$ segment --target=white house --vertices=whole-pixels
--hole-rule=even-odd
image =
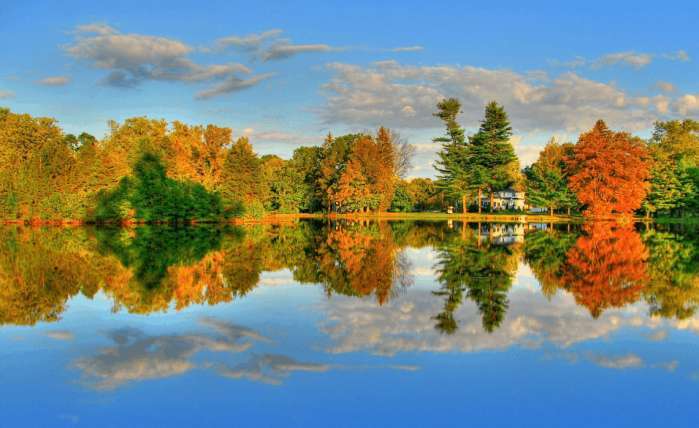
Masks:
[[[493,210],[525,210],[526,206],[525,199],[525,192],[519,191],[510,188],[503,190],[494,192],[493,199]],[[484,209],[488,209],[490,204],[490,196],[484,193],[481,204]]]

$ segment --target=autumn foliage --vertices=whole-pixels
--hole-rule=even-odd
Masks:
[[[584,226],[584,233],[567,253],[567,261],[562,280],[564,287],[574,295],[577,302],[588,308],[593,317],[598,317],[606,308],[621,307],[639,299],[648,279],[646,268],[649,253],[640,236],[631,226],[608,222],[592,222]]]
[[[628,133],[610,131],[604,122],[599,120],[592,130],[581,135],[578,142],[573,149],[573,155],[567,159],[567,166],[570,172],[569,187],[576,195],[578,199],[586,208],[584,212],[586,216],[599,217],[614,214],[631,214],[640,207],[648,191],[649,165],[649,156],[644,144],[641,140],[631,137]]]

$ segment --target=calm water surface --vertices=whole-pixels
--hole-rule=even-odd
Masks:
[[[61,229],[1,228],[0,243],[0,426],[460,426],[549,426],[582,427],[697,426],[699,419],[699,231],[686,227],[623,227],[608,223],[573,225],[464,224],[457,222],[332,223],[306,221],[280,226],[107,229]]]

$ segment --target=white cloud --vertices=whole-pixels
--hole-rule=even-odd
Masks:
[[[272,29],[259,33],[254,33],[243,36],[230,36],[218,39],[215,44],[217,48],[222,49],[230,47],[236,48],[245,51],[254,51],[259,49],[266,40],[277,38],[283,31],[279,29]]]
[[[250,136],[253,143],[277,143],[302,146],[303,145],[320,145],[325,137],[319,133],[318,135],[312,135],[300,133],[274,130],[251,130],[245,133]]]
[[[14,92],[8,91],[0,90],[0,99],[7,99],[14,98],[15,95]]]
[[[280,29],[272,29],[259,33],[254,33],[243,36],[238,36],[234,35],[218,39],[214,45],[214,50],[219,51],[228,48],[233,48],[247,53],[254,59],[258,59],[264,62],[289,58],[296,55],[304,53],[321,52],[329,52],[342,50],[339,48],[332,47],[326,44],[294,44],[289,38],[279,38],[283,31]]]
[[[635,69],[640,69],[650,64],[654,59],[659,57],[671,61],[680,61],[685,62],[690,60],[688,53],[682,49],[675,52],[660,54],[655,54],[631,51],[626,51],[610,53],[593,60],[589,60],[581,56],[576,56],[573,60],[567,61],[562,61],[554,60],[550,61],[551,65],[569,68],[576,68],[588,66],[594,69],[618,65],[629,66]]]
[[[611,66],[620,64],[630,66],[636,69],[639,69],[644,67],[651,63],[653,57],[649,54],[643,53],[638,53],[632,51],[620,52],[607,54],[592,62],[590,67],[599,68],[607,66]]]
[[[690,61],[690,59],[689,55],[686,51],[682,50],[679,50],[673,53],[665,54],[664,53],[663,57],[669,60],[679,61],[684,62]]]
[[[672,83],[663,81],[657,81],[656,85],[661,91],[666,92],[671,92],[675,91],[675,87]]]
[[[70,82],[70,78],[66,76],[51,76],[40,80],[37,82],[43,85],[50,86],[63,86],[69,83]]]
[[[659,95],[652,98],[652,102],[657,112],[661,114],[668,114],[669,110],[670,99],[663,95]]]
[[[236,76],[231,76],[221,83],[215,86],[200,92],[196,96],[197,99],[206,99],[221,95],[239,91],[250,88],[267,79],[268,79],[274,75],[274,73],[265,73],[253,76],[247,79],[243,79]]]
[[[334,48],[326,44],[293,44],[287,40],[280,40],[261,52],[259,56],[262,61],[278,60],[288,58],[302,53],[321,52],[329,52],[339,50],[338,48]]]
[[[91,23],[77,26],[74,32],[79,34],[80,33],[91,33],[105,35],[118,33],[118,31],[112,27],[104,23]]]
[[[420,51],[424,50],[424,47],[417,45],[413,46],[411,46],[397,47],[390,50],[393,52],[413,52]]]
[[[441,125],[432,115],[439,100],[452,96],[459,98],[463,105],[465,126],[475,126],[481,118],[484,106],[488,101],[496,100],[506,107],[516,132],[553,131],[577,132],[590,128],[597,119],[604,118],[611,126],[631,130],[646,129],[655,117],[641,99],[631,96],[613,85],[590,80],[571,72],[564,73],[545,82],[514,71],[490,69],[468,66],[463,67],[441,66],[417,66],[403,65],[393,61],[383,61],[366,68],[355,65],[336,63],[327,66],[335,75],[324,87],[326,94],[326,105],[319,111],[324,122],[374,127],[381,125],[402,128],[433,128]]]
[[[133,87],[150,80],[163,81],[198,82],[225,80],[220,86],[203,91],[204,94],[218,95],[254,85],[263,79],[258,76],[248,79],[238,77],[239,73],[248,74],[252,71],[244,65],[237,63],[202,65],[194,62],[187,57],[194,49],[181,41],[162,37],[139,34],[124,34],[111,27],[101,24],[89,24],[77,27],[74,42],[64,47],[65,51],[74,58],[86,61],[96,68],[109,71],[103,82],[109,85],[119,87]]]
[[[699,94],[687,94],[677,99],[673,104],[673,109],[678,113],[683,116],[685,116],[699,112]]]
[[[515,146],[515,151],[518,157],[520,162],[520,166],[523,167],[530,165],[535,162],[538,158],[541,151],[543,150],[544,146],[543,144],[522,144]]]

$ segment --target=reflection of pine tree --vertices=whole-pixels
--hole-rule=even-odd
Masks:
[[[468,297],[476,303],[481,314],[483,327],[489,333],[498,328],[503,320],[509,305],[507,294],[511,285],[511,277],[508,273],[502,272],[494,272],[492,276],[487,278],[474,278],[468,286]]]
[[[443,311],[434,318],[437,320],[436,328],[443,333],[452,334],[458,329],[458,324],[454,317],[454,312],[462,305],[464,288],[460,277],[456,271],[450,271],[446,270],[440,272],[439,278],[443,285],[441,290],[432,292],[435,295],[442,296],[446,296]]]
[[[488,332],[494,331],[501,323],[508,309],[507,293],[512,284],[513,273],[516,269],[516,263],[511,263],[516,256],[510,247],[484,244],[479,245],[477,237],[469,230],[461,237],[452,237],[439,251],[437,269],[439,281],[443,288],[436,295],[447,296],[443,312],[434,318],[438,321],[436,328],[445,333],[452,334],[459,326],[453,314],[463,301],[463,292],[466,291],[467,297],[476,303],[482,318],[483,328]]]

